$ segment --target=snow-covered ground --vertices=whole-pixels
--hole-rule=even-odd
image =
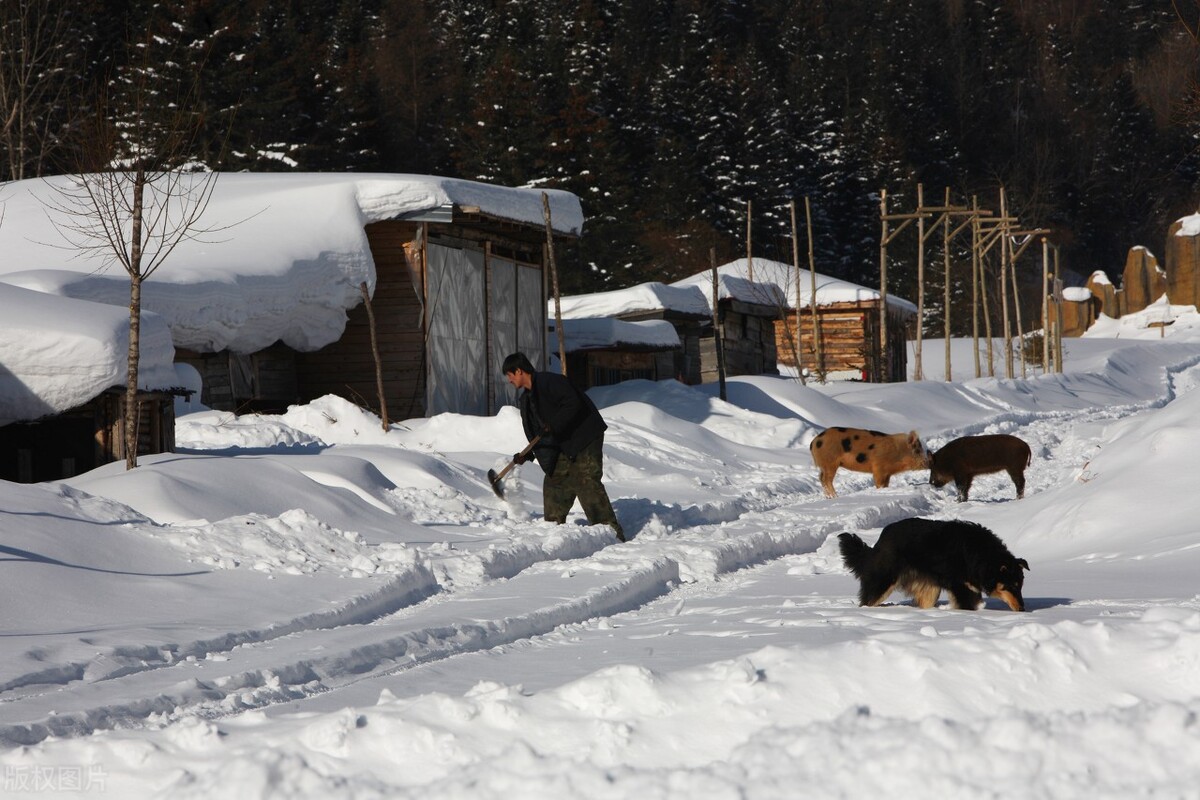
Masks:
[[[816,385],[769,377],[732,379],[725,403],[711,386],[634,382],[592,391],[607,421],[606,483],[631,542],[616,544],[607,528],[539,522],[540,474],[532,464],[509,474],[505,501],[494,496],[484,475],[524,445],[514,408],[489,418],[443,415],[382,428],[377,419],[333,397],[271,417],[190,413],[178,423],[179,453],[148,458],[132,473],[115,464],[60,484],[0,486],[0,568],[4,645],[0,653],[0,796],[419,798],[1200,797],[1200,518],[1195,500],[1200,404],[1200,334],[1191,315],[1176,314],[1166,337],[1142,324],[1067,343],[1067,372],[1016,379],[975,378],[963,342],[955,342],[955,382]],[[978,612],[917,609],[899,594],[883,607],[864,609],[836,550],[836,533],[850,529],[871,541],[888,522],[916,515],[975,520],[991,528],[1031,567],[1024,586],[1029,613],[1012,613],[994,600]],[[1004,475],[979,478],[966,504],[913,471],[876,491],[868,474],[838,473],[839,498],[824,498],[806,445],[830,424],[919,432],[934,448],[959,435],[1003,431],[1028,440],[1034,453],[1024,500]],[[941,341],[925,341],[926,376],[942,363]]]

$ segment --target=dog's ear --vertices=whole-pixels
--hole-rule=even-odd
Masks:
[[[1026,571],[1031,571],[1028,562],[1022,558],[1018,558],[1017,563]]]

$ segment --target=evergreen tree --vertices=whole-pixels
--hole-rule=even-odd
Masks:
[[[1200,186],[1200,115],[1179,113],[1196,90],[1198,49],[1169,7],[1146,0],[1058,0],[829,2],[825,0],[312,0],[79,0],[83,13],[68,15],[70,63],[54,75],[65,93],[37,116],[41,141],[66,153],[83,145],[72,126],[152,69],[151,90],[166,99],[193,85],[201,133],[189,155],[195,164],[228,169],[426,172],[519,186],[565,188],[581,196],[587,220],[577,256],[565,259],[564,286],[583,291],[679,277],[707,267],[710,247],[722,260],[745,253],[745,202],[753,200],[755,253],[790,261],[789,199],[811,199],[819,270],[872,286],[878,279],[879,189],[888,189],[894,209],[911,209],[918,181],[933,198],[950,185],[960,201],[992,207],[1002,184],[1023,224],[1053,227],[1069,267],[1119,269],[1130,244],[1156,244],[1171,220],[1193,210]],[[916,249],[905,234],[890,248],[894,291],[911,294]],[[7,177],[48,169],[12,155],[23,147],[4,141]],[[124,43],[132,38],[145,45],[127,59]],[[140,145],[130,134],[126,156]]]

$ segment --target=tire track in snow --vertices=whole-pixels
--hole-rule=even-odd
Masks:
[[[789,555],[815,550],[829,533],[868,519],[874,522],[916,514],[929,506],[921,492],[892,491],[884,500],[859,493],[838,504],[824,499],[802,503],[811,508],[802,527],[793,522],[776,531],[762,523],[787,517],[775,506],[748,512],[734,524],[723,521],[695,526],[669,538],[609,546],[585,558],[564,562],[539,562],[507,580],[491,581],[470,591],[440,594],[367,624],[298,631],[266,642],[250,643],[200,659],[184,661],[71,687],[69,691],[17,698],[0,708],[0,740],[10,745],[35,743],[48,736],[78,736],[100,730],[193,715],[218,716],[305,697],[433,661],[532,638],[564,625],[631,611],[671,592],[680,583],[714,579],[721,574]],[[796,495],[773,495],[795,506]]]

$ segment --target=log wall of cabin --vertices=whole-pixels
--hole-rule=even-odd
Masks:
[[[802,309],[800,316],[801,339],[800,346],[800,366],[815,372],[850,372],[877,380],[882,379],[880,372],[878,334],[878,304],[838,303],[818,307],[823,358],[822,364],[817,364],[813,332],[811,309]],[[907,353],[903,330],[908,320],[904,314],[892,313],[888,320],[891,343],[889,350],[890,374],[902,381],[906,369]],[[793,351],[787,337],[795,337],[795,313],[789,310],[787,320],[776,320],[775,327],[779,338],[779,362],[794,367]]]
[[[811,313],[808,309],[801,312],[800,325],[800,366],[816,373],[821,366],[827,372],[853,371],[860,373],[866,368],[869,350],[877,350],[877,346],[870,346],[867,341],[867,317],[873,310],[851,305],[845,307],[827,306],[818,310],[818,318],[820,322],[823,354],[823,365],[817,365]],[[788,320],[776,320],[777,334],[782,344],[779,349],[780,363],[795,367],[792,346],[786,343],[788,335],[795,337],[795,317],[790,312]]]

